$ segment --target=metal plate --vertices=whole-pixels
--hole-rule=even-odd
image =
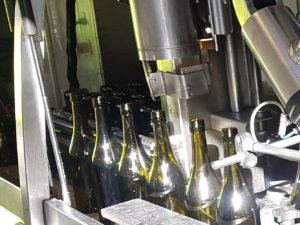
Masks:
[[[143,200],[139,199],[135,199],[130,201],[113,206],[106,208],[101,210],[102,216],[118,224],[123,225],[174,225],[206,225],[206,224],[187,217],[166,209]]]

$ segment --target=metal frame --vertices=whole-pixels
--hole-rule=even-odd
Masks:
[[[42,98],[37,94],[37,86],[36,73],[33,59],[30,53],[30,41],[22,31],[22,21],[18,5],[15,14],[15,44],[14,48],[15,92],[16,129],[17,137],[18,160],[21,192],[24,218],[25,224],[39,225],[44,224],[43,209],[43,201],[50,197],[48,176],[49,177],[46,142],[45,121]],[[40,0],[34,0],[35,3]]]
[[[23,33],[22,20],[18,4],[15,14],[14,65],[15,75],[15,101],[17,142],[20,185],[20,191],[15,194],[20,193],[21,197],[23,218],[26,225],[59,224],[101,224],[66,205],[58,200],[52,200],[46,201],[50,198],[49,179],[51,177],[47,155],[46,140],[45,117],[45,113],[43,105],[43,100],[38,87],[37,71],[31,47],[31,39]],[[31,0],[35,14],[35,18],[39,27],[43,27],[44,0]],[[6,194],[12,193],[13,187],[6,185],[8,187]],[[43,56],[41,51],[37,57],[42,61]],[[34,40],[40,41],[40,36],[36,36]],[[42,46],[43,42],[38,42],[35,44]],[[10,209],[9,205],[4,206]]]

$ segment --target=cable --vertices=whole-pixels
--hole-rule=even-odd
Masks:
[[[265,106],[270,105],[274,105],[280,108],[282,114],[286,114],[285,113],[283,106],[279,103],[275,101],[267,101],[258,105],[254,110],[251,115],[250,122],[250,132],[254,141],[257,142],[258,142],[258,140],[255,133],[255,119],[257,114],[259,110]]]

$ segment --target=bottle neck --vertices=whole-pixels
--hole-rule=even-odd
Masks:
[[[105,119],[104,112],[102,107],[95,107],[94,110],[95,114],[96,130],[96,141],[95,146],[104,145],[107,143],[109,144],[110,141]]]
[[[137,145],[137,141],[136,137],[135,130],[134,126],[132,113],[127,111],[127,112],[122,114],[122,118],[123,136],[123,144],[129,145],[133,144]]]
[[[71,102],[72,113],[73,125],[73,131],[74,129],[77,130],[79,133],[81,130],[81,118],[79,110],[79,104],[77,99],[72,99]]]
[[[88,120],[88,113],[87,108],[88,106],[87,101],[90,101],[86,99],[82,99],[79,109],[79,110],[81,117],[81,127],[83,136],[89,138],[89,139],[93,139],[94,135],[89,125]]]
[[[204,131],[198,128],[195,128],[192,133],[193,152],[193,158],[194,166],[197,167],[198,167],[204,164],[208,161],[207,156],[207,146],[206,139],[204,133]]]
[[[103,107],[99,106],[94,107],[94,108],[96,123],[96,139],[93,152],[92,160],[95,165],[102,167],[107,167],[105,168],[113,167],[115,164],[115,156],[113,151],[111,147],[111,144],[106,124]]]
[[[171,151],[171,147],[168,134],[166,122],[160,120],[158,121],[153,121],[153,125],[154,137],[156,145],[156,154],[159,156],[164,156],[162,155],[168,156],[172,156],[173,158],[173,152]]]
[[[88,117],[83,108],[84,106],[82,100],[77,96],[71,98],[72,113],[73,121],[73,130],[75,129],[76,132],[81,133],[83,137],[86,137],[92,139],[93,137],[93,132],[92,132],[88,123]]]
[[[232,180],[236,183],[236,182],[240,182],[239,175],[239,166],[236,164],[234,164],[226,168],[225,173],[226,178]],[[233,155],[236,153],[235,148],[234,142],[234,138],[228,138],[225,142],[224,151],[225,149],[225,157],[228,157]]]

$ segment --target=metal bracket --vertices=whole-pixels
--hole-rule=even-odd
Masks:
[[[52,200],[45,201],[44,204],[44,208],[46,224],[49,225],[103,225],[103,224],[87,216],[68,206],[61,201],[56,199],[50,199]]]
[[[188,99],[196,97],[208,93],[208,84],[207,80],[208,70],[208,65],[206,64],[199,65],[181,68],[181,74],[176,74],[161,72],[161,71],[154,73],[150,73],[148,79],[149,83],[149,87],[153,93],[153,97],[165,96],[166,95],[170,96],[174,96],[180,99]]]
[[[299,225],[299,223],[296,223],[296,219],[300,219],[300,211],[294,208],[296,207],[292,206],[288,206],[286,207],[285,207],[273,210],[273,214],[275,222],[281,225]]]

